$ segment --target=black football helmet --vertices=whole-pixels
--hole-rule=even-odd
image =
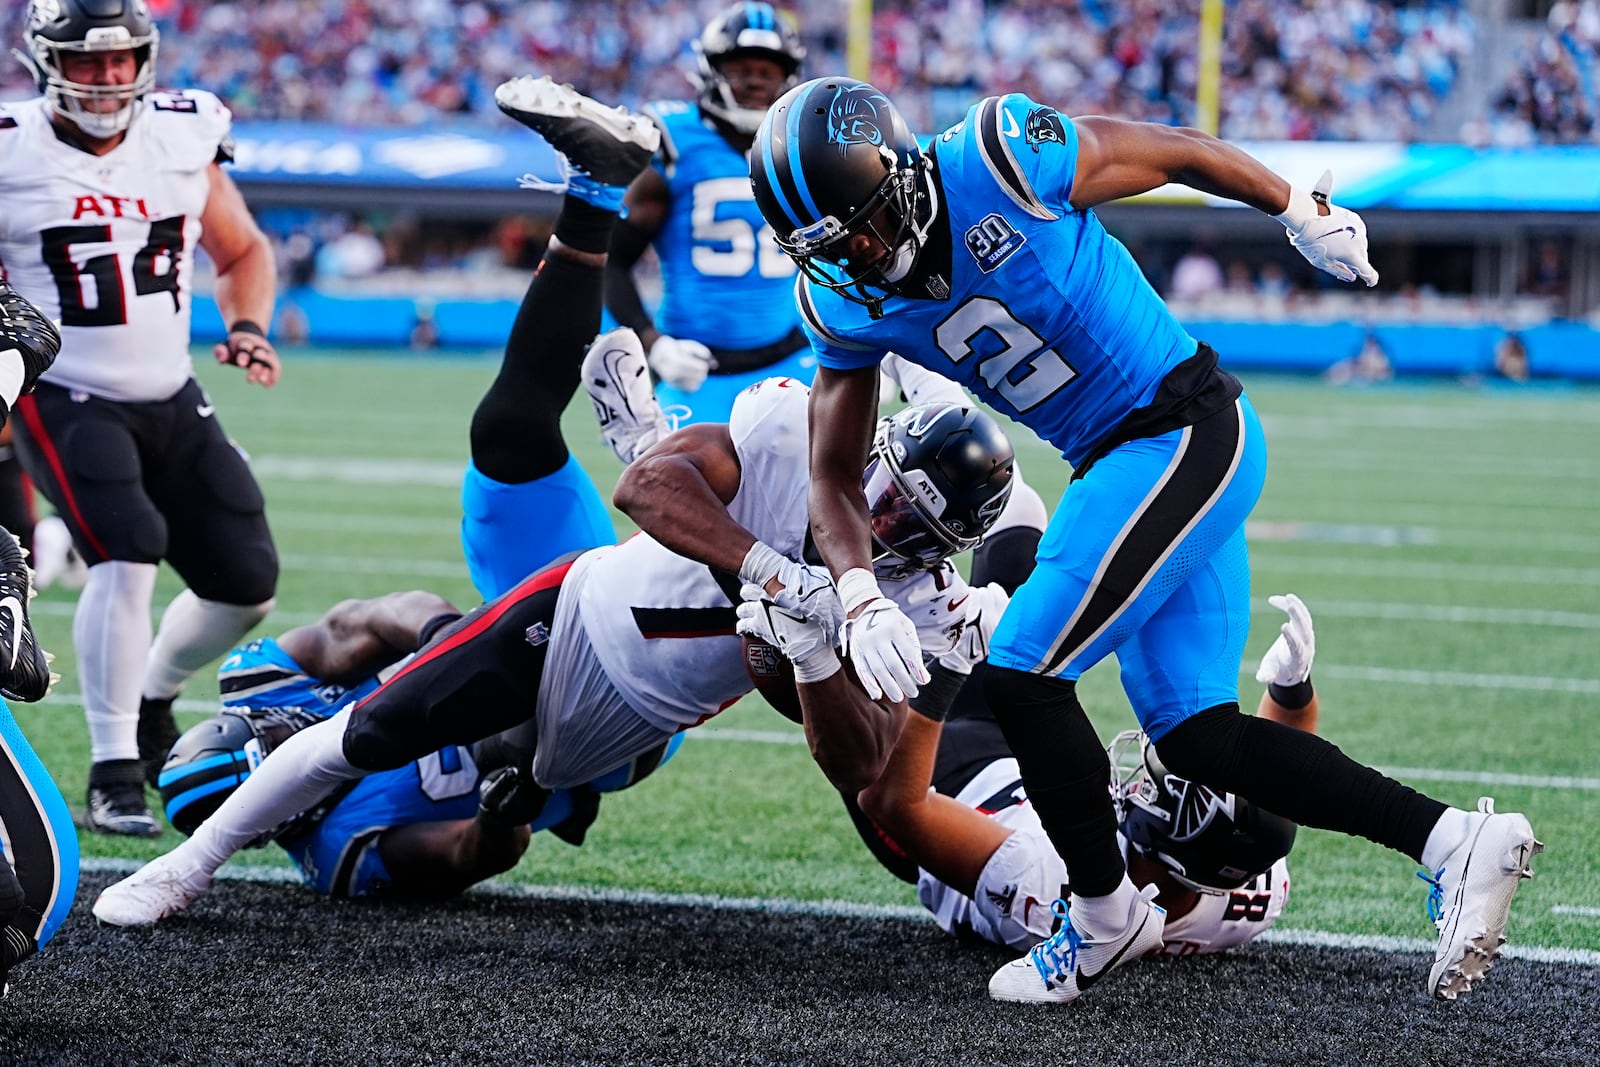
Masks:
[[[799,85],[775,102],[758,130],[751,154],[751,176],[756,202],[779,243],[813,282],[877,311],[883,298],[910,272],[924,244],[937,209],[928,162],[902,116],[885,95],[870,84],[846,78],[822,78]],[[848,238],[868,231],[884,244],[884,252],[869,263],[848,262]]]
[[[932,568],[952,555],[975,547],[1002,512],[1012,490],[1014,454],[1011,444],[994,419],[975,406],[944,403],[911,406],[879,422],[862,484],[869,506],[875,573],[882,579],[898,580]]]
[[[1239,888],[1289,854],[1297,825],[1234,794],[1221,792],[1177,776],[1161,764],[1154,747],[1142,732],[1129,730],[1117,735],[1108,750],[1113,768],[1113,795],[1121,831],[1132,848],[1162,864],[1184,886],[1213,896]]]
[[[16,53],[33,72],[39,90],[45,95],[52,109],[91,137],[109,138],[127,129],[137,101],[154,88],[159,32],[144,0],[31,0],[26,19],[27,54]],[[106,52],[132,48],[138,65],[137,79],[129,86],[106,86],[70,81],[62,73],[61,56],[64,52]],[[112,100],[119,106],[113,111],[95,111],[91,105]]]
[[[226,710],[188,729],[174,744],[157,779],[168,822],[187,836],[222,805],[269,753],[295,733],[322,720],[300,709],[270,708],[242,710]],[[301,815],[266,835],[262,842],[290,834],[307,820],[307,815]]]
[[[735,132],[747,136],[754,134],[767,110],[740,106],[728,80],[720,70],[723,60],[748,55],[771,60],[784,70],[785,78],[779,92],[787,90],[796,84],[806,50],[790,17],[764,2],[741,2],[728,7],[709,22],[694,45],[697,58],[696,82],[699,90],[698,103],[703,112]]]

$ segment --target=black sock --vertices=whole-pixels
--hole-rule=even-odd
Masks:
[[[553,231],[555,236],[563,245],[579,251],[597,253],[607,252],[618,217],[616,212],[595,206],[576,197],[568,196],[563,199],[562,207]]]
[[[1336,745],[1314,734],[1255,716],[1242,715],[1235,703],[1208,709],[1179,724],[1155,745],[1160,759],[1175,774],[1240,796],[1298,824],[1360,836],[1398,850],[1420,862],[1423,845],[1447,806],[1347,757]]]
[[[1012,669],[991,666],[985,677],[986,695],[1011,750],[1017,757],[1028,796],[1048,837],[1065,863],[1073,893],[1096,897],[1111,893],[1121,884],[1126,868],[1116,837],[1117,822],[1109,791],[1110,761],[1076,696],[1075,683],[1045,678]]]
[[[560,428],[561,416],[576,391],[583,354],[600,329],[603,269],[547,253],[524,297],[509,335],[500,371],[475,410],[470,431],[472,461],[481,473],[501,483],[520,484],[550,475],[566,464],[569,455]]]

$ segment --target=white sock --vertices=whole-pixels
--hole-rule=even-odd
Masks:
[[[176,596],[163,614],[154,642],[150,648],[144,676],[142,694],[147,697],[167,700],[175,697],[193,673],[215,660],[230,649],[271,611],[273,600],[254,605],[236,605],[202,599],[186,588]]]
[[[91,758],[95,762],[138,758],[136,734],[141,683],[152,634],[150,607],[157,575],[157,565],[110,560],[90,567],[75,613],[73,631],[82,695],[91,743]]]
[[[194,863],[211,875],[234,854],[294,816],[314,806],[342,782],[364,776],[364,772],[351,765],[343,755],[343,737],[351,714],[349,708],[326,720],[298,732],[269,754],[236,791],[198,828],[184,848]]]
[[[1070,899],[1071,922],[1079,931],[1093,940],[1102,940],[1116,937],[1128,927],[1132,898],[1137,895],[1137,890],[1125,872],[1122,882],[1111,893],[1104,896],[1089,897],[1073,894]]]
[[[1457,848],[1466,841],[1473,827],[1473,814],[1462,809],[1448,808],[1441,816],[1429,836],[1422,852],[1421,863],[1430,872],[1437,871]]]

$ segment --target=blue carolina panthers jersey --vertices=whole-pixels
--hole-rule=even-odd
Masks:
[[[350,687],[335,685],[309,675],[272,637],[264,637],[234,648],[218,669],[218,676],[221,699],[225,707],[254,708],[294,708],[325,718],[365,697],[380,686],[375,676]]]
[[[885,298],[880,320],[870,318],[867,308],[801,277],[795,295],[822,366],[845,370],[872,365],[890,350],[957,381],[997,410],[1025,424],[1075,464],[1132,410],[1149,403],[1165,374],[1196,353],[1197,344],[1170,313],[1121,243],[1107,233],[1093,211],[1074,209],[1069,202],[1078,156],[1077,132],[1069,118],[1020,94],[984,99],[932,143],[943,191],[938,208],[949,225],[953,247],[947,298],[935,299]],[[839,137],[863,136],[859,124]]]
[[[747,158],[704,121],[696,104],[676,101],[652,103],[646,110],[662,130],[662,147],[656,163],[668,185],[671,207],[655,240],[664,286],[656,324],[663,333],[727,349],[752,349],[779,342],[799,324],[791,294],[796,267],[777,246],[753,198]]]

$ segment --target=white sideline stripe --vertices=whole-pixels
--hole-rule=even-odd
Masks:
[[[1470,673],[1387,668],[1367,666],[1318,665],[1315,672],[1319,677],[1391,684],[1480,689],[1568,693],[1588,695],[1600,694],[1600,679]],[[1252,668],[1243,667],[1240,675],[1253,675]]]
[[[419,459],[346,458],[335,460],[299,456],[263,455],[252,457],[250,464],[253,472],[260,478],[302,482],[323,481],[357,485],[407,485],[460,488],[466,463]]]
[[[1315,615],[1342,618],[1484,624],[1503,626],[1532,626],[1592,630],[1600,630],[1600,614],[1584,612],[1391,602],[1349,601],[1319,601],[1315,604]],[[1252,598],[1252,611],[1264,613],[1278,612],[1263,598]]]
[[[1564,905],[1556,905],[1551,908],[1552,913],[1558,914],[1600,918],[1600,907]]]
[[[466,578],[467,572],[464,560],[413,559],[370,557],[348,557],[290,553],[280,557],[282,565],[287,569],[328,573],[453,578]]]
[[[1600,569],[1532,566],[1507,566],[1488,564],[1415,562],[1372,558],[1298,556],[1256,550],[1251,556],[1252,569],[1367,578],[1391,578],[1462,583],[1600,587]]]
[[[932,916],[922,908],[903,905],[876,905],[839,901],[806,901],[778,898],[755,898],[559,886],[531,885],[492,880],[473,887],[468,893],[505,898],[676,907],[831,918],[931,922]],[[1259,936],[1261,941],[1287,945],[1431,954],[1436,944],[1432,940],[1274,928]],[[1600,966],[1600,951],[1574,948],[1551,948],[1510,945],[1503,950],[1502,956],[1551,963]],[[297,872],[288,868],[253,866],[224,866],[218,873],[218,879],[271,884],[303,884]],[[90,858],[81,862],[81,869],[91,873],[130,874],[144,864],[134,860]]]

